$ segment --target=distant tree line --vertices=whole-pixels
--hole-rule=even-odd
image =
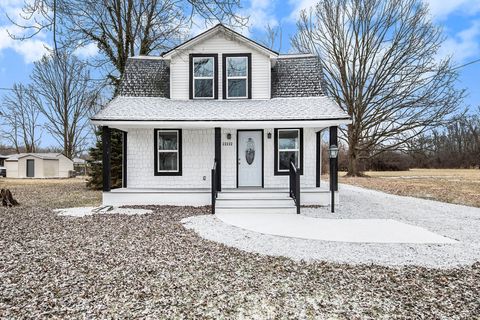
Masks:
[[[425,168],[480,168],[480,107],[478,107],[477,112],[469,115],[463,115],[459,117],[446,126],[435,129],[429,134],[425,134],[414,140],[408,154],[410,156],[413,166]]]
[[[366,157],[360,164],[361,171],[403,171],[412,168],[471,168],[480,169],[480,106],[473,114],[464,114],[452,120],[451,123],[436,128],[415,138],[405,150],[398,150],[394,151],[386,150],[372,157]],[[348,168],[348,147],[344,144],[340,146],[339,157],[339,169],[346,172]],[[328,145],[324,143],[322,153],[322,172],[328,172]]]

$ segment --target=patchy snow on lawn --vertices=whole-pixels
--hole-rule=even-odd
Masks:
[[[83,217],[93,215],[95,214],[100,215],[113,215],[117,214],[126,215],[140,215],[152,213],[152,210],[132,208],[123,208],[115,207],[111,208],[95,207],[74,207],[72,208],[54,209],[54,212],[58,213],[58,215],[62,216]]]
[[[437,268],[447,268],[470,265],[480,260],[480,208],[457,205],[422,199],[400,196],[348,185],[340,185],[341,202],[336,207],[336,213],[331,213],[329,207],[311,208],[302,208],[302,216],[324,219],[389,219],[425,229],[458,242],[454,243],[439,244],[425,243],[371,243],[328,241],[277,236],[248,230],[227,224],[214,215],[194,216],[181,220],[185,227],[191,229],[204,238],[246,251],[268,255],[288,257],[295,260],[316,261],[326,261],[353,264],[374,264],[388,266],[399,266],[412,265]]]

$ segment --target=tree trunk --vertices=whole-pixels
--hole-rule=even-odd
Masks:
[[[10,190],[8,189],[1,189],[0,192],[0,200],[3,206],[6,207],[10,207],[19,205],[18,201],[15,200]]]
[[[359,161],[357,153],[355,149],[349,146],[348,155],[348,165],[347,176],[351,176],[354,177],[359,176],[363,176],[362,172],[359,169]]]
[[[351,123],[348,127],[347,136],[348,134],[348,154],[347,152],[348,159],[347,176],[357,177],[358,176],[363,176],[363,175],[360,169],[359,162],[357,144],[358,146],[358,140],[355,134],[356,127]]]

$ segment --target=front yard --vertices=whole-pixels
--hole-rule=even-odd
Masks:
[[[13,182],[1,179],[0,187],[8,186],[22,205],[15,208],[0,208],[0,317],[5,318],[134,318],[254,318],[258,319],[287,318],[333,318],[337,319],[368,318],[415,318],[416,314],[428,318],[473,318],[480,314],[480,262],[468,267],[450,269],[431,269],[420,267],[400,267],[392,268],[370,265],[353,266],[321,262],[312,263],[298,262],[285,258],[265,256],[249,253],[200,238],[196,233],[183,227],[179,220],[192,215],[208,214],[207,208],[152,207],[154,214],[140,216],[98,215],[81,218],[61,217],[51,212],[53,208],[94,205],[100,203],[100,192],[87,191],[82,180],[64,180]]]
[[[339,174],[339,179],[340,183],[344,183],[404,196],[409,196],[471,206],[480,207],[480,169],[412,169],[408,171],[398,171],[376,172],[374,171],[364,172],[368,176],[359,178],[345,177],[343,172]]]

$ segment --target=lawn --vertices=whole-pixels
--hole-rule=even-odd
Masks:
[[[476,169],[412,169],[408,171],[399,171],[377,172],[373,171],[365,172],[367,177],[358,178],[344,177],[345,173],[340,173],[339,182],[382,191],[389,193],[406,196],[410,196],[441,201],[456,204],[462,204],[470,206],[480,207],[480,170]]]
[[[285,258],[264,256],[242,251],[200,238],[196,233],[183,227],[180,220],[188,216],[208,213],[208,208],[176,207],[151,207],[153,214],[141,216],[98,215],[78,218],[56,216],[50,209],[60,207],[99,204],[101,193],[86,190],[82,180],[18,181],[0,180],[1,187],[9,186],[22,205],[15,208],[0,208],[0,318],[121,318],[282,319],[318,319],[411,318],[470,319],[480,315],[480,264],[447,270],[416,267],[389,268],[371,265],[353,266],[323,262],[313,263],[298,262]]]

